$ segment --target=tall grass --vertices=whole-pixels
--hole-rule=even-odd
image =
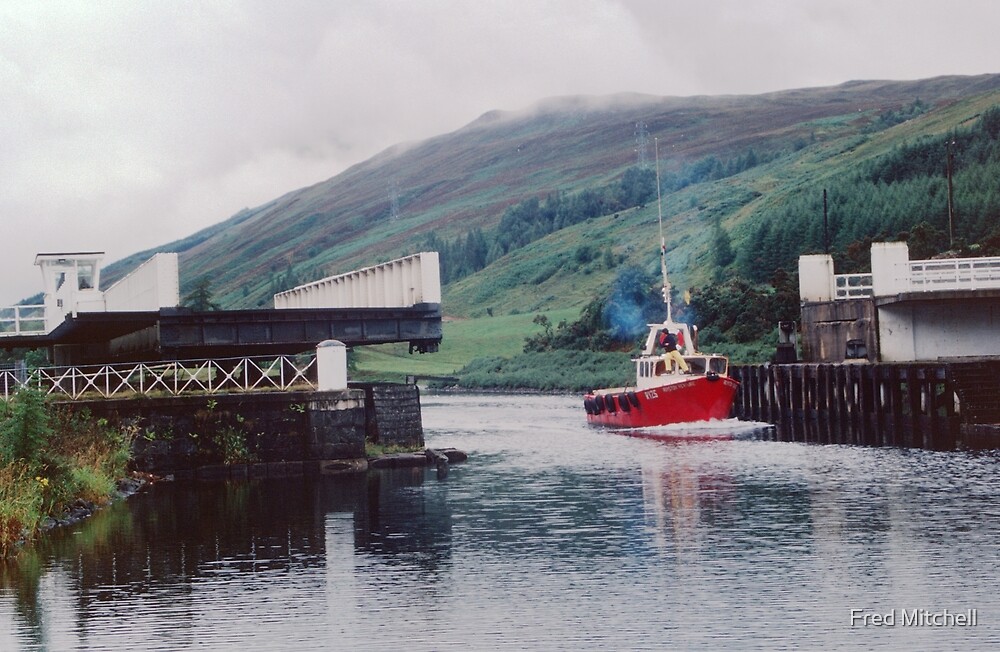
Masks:
[[[71,503],[79,499],[99,504],[109,501],[118,479],[126,474],[134,432],[109,427],[106,421],[92,418],[87,412],[49,404],[40,392],[22,389],[8,404],[0,405],[0,556],[11,555],[19,542],[34,535],[46,517],[59,517]]]
[[[35,528],[44,516],[42,512],[43,492],[40,483],[31,472],[29,465],[23,462],[6,462],[0,468],[0,557],[6,557],[13,551],[16,544]]]

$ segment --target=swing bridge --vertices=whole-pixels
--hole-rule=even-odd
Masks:
[[[274,309],[194,311],[180,306],[176,254],[157,254],[108,289],[99,291],[101,252],[39,254],[35,261],[42,271],[45,288],[43,303],[0,308],[0,348],[46,349],[54,366],[29,369],[22,363],[0,370],[0,394],[5,400],[21,386],[31,386],[48,394],[75,399],[87,396],[113,397],[129,395],[162,396],[193,392],[203,393],[308,390],[316,387],[315,350],[321,342],[335,340],[348,347],[392,343],[408,343],[410,352],[435,352],[442,338],[438,253],[425,252],[305,284],[274,296]]]

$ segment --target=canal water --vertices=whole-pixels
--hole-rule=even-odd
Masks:
[[[440,479],[434,469],[386,471],[350,476],[234,483],[160,484],[71,528],[52,533],[0,569],[0,650],[685,650],[1000,649],[1000,456],[756,441],[747,425],[730,422],[699,429],[661,429],[667,440],[630,437],[589,428],[578,397],[424,395],[422,401],[427,445],[465,449],[471,458]]]

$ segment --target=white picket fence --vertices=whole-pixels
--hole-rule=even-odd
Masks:
[[[99,365],[84,367],[44,367],[31,370],[0,370],[0,390],[3,400],[8,400],[22,387],[35,388],[50,396],[73,399],[90,398],[122,398],[130,396],[174,396],[193,393],[205,394],[316,389],[316,355],[254,357],[145,363]]]

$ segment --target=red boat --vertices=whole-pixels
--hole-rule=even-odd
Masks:
[[[584,397],[584,405],[589,423],[622,428],[646,427],[729,418],[739,383],[728,375],[728,359],[723,356],[703,354],[697,351],[697,341],[688,325],[672,322],[670,286],[666,271],[666,254],[659,187],[658,150],[657,152],[657,183],[660,232],[660,257],[664,299],[666,306],[666,320],[662,323],[649,325],[650,329],[642,354],[633,360],[636,365],[636,381],[634,386],[593,390]],[[664,330],[675,336],[676,347],[686,364],[681,366],[676,358],[668,362],[666,356],[656,355],[656,348]]]
[[[729,418],[739,383],[728,375],[728,360],[723,356],[697,353],[694,346],[678,346],[688,367],[687,372],[668,364],[662,356],[655,353],[658,335],[665,328],[672,333],[683,332],[682,342],[693,342],[688,325],[665,322],[661,324],[650,324],[650,331],[643,354],[633,360],[636,365],[636,381],[634,386],[599,389],[587,394],[583,400],[589,423],[624,428],[645,427]]]

